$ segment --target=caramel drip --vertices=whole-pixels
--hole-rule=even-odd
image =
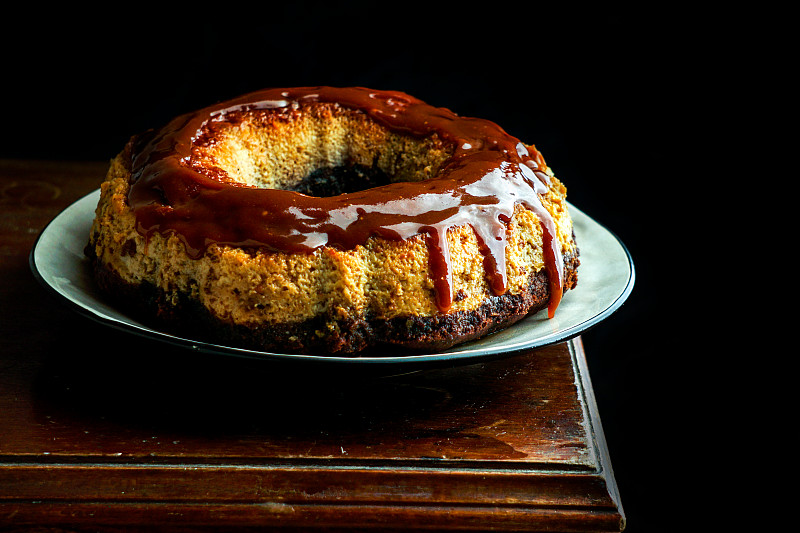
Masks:
[[[542,226],[546,268],[550,285],[549,317],[553,316],[562,296],[563,261],[553,219],[540,202],[539,195],[547,191],[544,159],[538,151],[530,150],[491,121],[460,117],[445,108],[435,108],[403,93],[356,88],[311,87],[260,91],[174,119],[160,130],[151,133],[134,147],[129,201],[137,220],[137,230],[147,237],[155,232],[179,235],[191,256],[198,259],[212,243],[246,247],[262,247],[290,252],[311,252],[324,245],[352,249],[374,236],[397,240],[425,234],[439,310],[446,313],[452,305],[452,272],[446,233],[451,228],[470,223],[478,237],[491,290],[499,296],[507,290],[505,259],[506,229],[517,203],[535,212]],[[362,111],[391,130],[413,136],[437,134],[457,148],[435,178],[419,182],[400,182],[362,191],[321,198],[286,190],[253,188],[200,174],[187,165],[194,139],[209,122],[223,120],[235,113],[290,108],[313,102],[330,102]]]

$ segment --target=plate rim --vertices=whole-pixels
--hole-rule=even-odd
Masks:
[[[42,273],[36,259],[36,253],[49,228],[77,204],[97,194],[101,190],[97,188],[74,201],[54,216],[39,232],[29,252],[28,263],[34,277],[44,288],[60,302],[79,315],[116,330],[207,354],[224,355],[260,360],[333,364],[337,363],[383,365],[462,362],[467,364],[476,363],[488,358],[504,357],[524,350],[541,348],[569,340],[589,330],[613,314],[625,303],[635,284],[636,270],[630,251],[618,235],[574,205],[567,201],[568,209],[577,211],[608,233],[623,252],[630,273],[623,288],[614,300],[601,311],[576,324],[542,338],[542,342],[523,342],[508,346],[498,351],[477,348],[448,353],[444,352],[393,356],[348,356],[276,353],[222,345],[179,336],[144,325],[130,324],[100,315],[95,311],[74,301],[51,284]],[[118,311],[122,315],[128,317],[126,313]]]

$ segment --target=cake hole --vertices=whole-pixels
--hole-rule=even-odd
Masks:
[[[311,196],[320,197],[328,197],[361,191],[389,184],[394,180],[388,174],[377,168],[360,165],[352,165],[318,169],[287,189]]]

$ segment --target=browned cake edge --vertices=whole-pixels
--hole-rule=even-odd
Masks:
[[[310,319],[294,323],[248,326],[222,321],[194,299],[182,294],[176,302],[163,291],[149,283],[135,284],[126,281],[97,261],[90,246],[86,251],[90,260],[95,280],[102,292],[116,306],[147,325],[199,341],[251,350],[275,353],[356,356],[381,348],[381,353],[396,355],[397,350],[409,353],[434,352],[482,337],[511,325],[525,317],[546,307],[549,300],[549,285],[546,272],[542,270],[532,275],[523,292],[516,294],[490,295],[478,309],[425,317],[407,316],[388,319],[378,319],[367,316],[358,319],[319,315]],[[573,289],[577,284],[578,251],[564,259],[564,290]],[[321,337],[315,333],[331,322],[338,324],[334,331]]]

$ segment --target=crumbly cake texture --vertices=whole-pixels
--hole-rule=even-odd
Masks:
[[[550,297],[543,250],[543,232],[538,216],[518,203],[506,231],[507,292],[495,296],[490,286],[476,235],[469,223],[448,230],[453,302],[447,313],[437,308],[434,284],[429,273],[429,254],[423,234],[404,241],[374,237],[350,250],[324,245],[309,253],[210,244],[200,257],[191,257],[181,236],[173,232],[141,234],[129,200],[134,139],[111,162],[104,182],[86,250],[98,284],[106,295],[145,321],[200,340],[268,352],[354,355],[396,349],[414,352],[440,350],[489,334],[547,306]],[[213,122],[197,136],[187,165],[211,177],[255,187],[318,191],[326,186],[325,169],[368,168],[374,172],[354,174],[362,189],[371,186],[371,174],[393,181],[417,181],[432,178],[454,149],[435,135],[419,138],[390,131],[360,111],[328,103],[314,103],[277,113],[247,111],[230,120]],[[567,207],[565,187],[548,168],[549,185],[540,202],[553,219],[564,260],[563,290],[573,289],[577,283],[578,252]],[[308,183],[315,175],[319,184]]]

